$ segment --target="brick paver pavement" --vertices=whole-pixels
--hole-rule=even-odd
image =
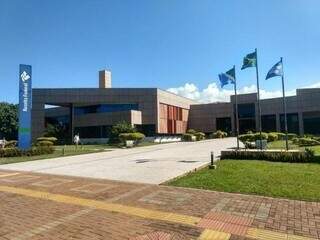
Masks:
[[[51,175],[38,174],[26,172],[13,172],[0,170],[0,239],[10,240],[39,239],[90,239],[167,240],[185,239],[214,240],[244,240],[249,239],[272,240],[297,240],[320,239],[320,203],[287,200],[227,193],[144,184],[138,184],[114,181]]]

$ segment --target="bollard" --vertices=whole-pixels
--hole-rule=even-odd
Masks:
[[[62,149],[62,154],[64,157],[65,153],[65,144],[64,147]]]
[[[217,167],[214,163],[214,153],[212,150],[211,155],[211,162],[209,166],[209,169],[216,169]]]

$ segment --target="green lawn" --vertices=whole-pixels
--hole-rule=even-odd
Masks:
[[[77,155],[89,153],[93,153],[105,151],[109,151],[107,150],[113,147],[112,146],[106,145],[88,145],[78,146],[78,148],[77,148],[73,145],[67,145],[65,146],[55,146],[55,152],[51,154],[35,156],[25,157],[27,156],[21,157],[0,158],[0,165],[2,164],[6,164],[20,162],[21,162],[44,159],[53,158],[65,156]],[[65,149],[63,155],[63,148]]]
[[[227,192],[241,193],[293,199],[312,201],[320,201],[320,164],[280,163],[262,161],[244,160],[224,160],[219,162],[217,170],[211,170],[207,168],[198,171],[170,182],[169,185],[183,187],[206,189]]]

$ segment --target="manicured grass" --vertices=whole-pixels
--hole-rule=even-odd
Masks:
[[[262,195],[266,196],[311,201],[320,201],[320,164],[284,163],[279,163],[262,161],[246,160],[224,160],[219,162],[217,170],[211,170],[207,168],[198,171],[170,182],[169,185],[183,187],[206,189],[227,192]]]
[[[50,154],[35,156],[25,157],[27,156],[20,157],[0,158],[0,165],[5,164],[21,162],[36,160],[53,158],[67,156],[78,155],[83,154],[100,152],[104,151],[108,151],[108,149],[112,148],[112,146],[106,145],[88,145],[78,146],[78,148],[77,148],[73,145],[68,145],[64,146],[55,146],[55,152],[51,154]],[[64,155],[63,152],[63,147],[64,149]]]

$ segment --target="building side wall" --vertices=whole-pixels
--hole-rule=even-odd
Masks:
[[[188,128],[193,129],[207,133],[213,132],[217,130],[216,127],[216,118],[228,118],[226,117],[232,118],[232,107],[231,103],[211,103],[209,104],[205,104],[191,105],[189,117],[189,121]]]

